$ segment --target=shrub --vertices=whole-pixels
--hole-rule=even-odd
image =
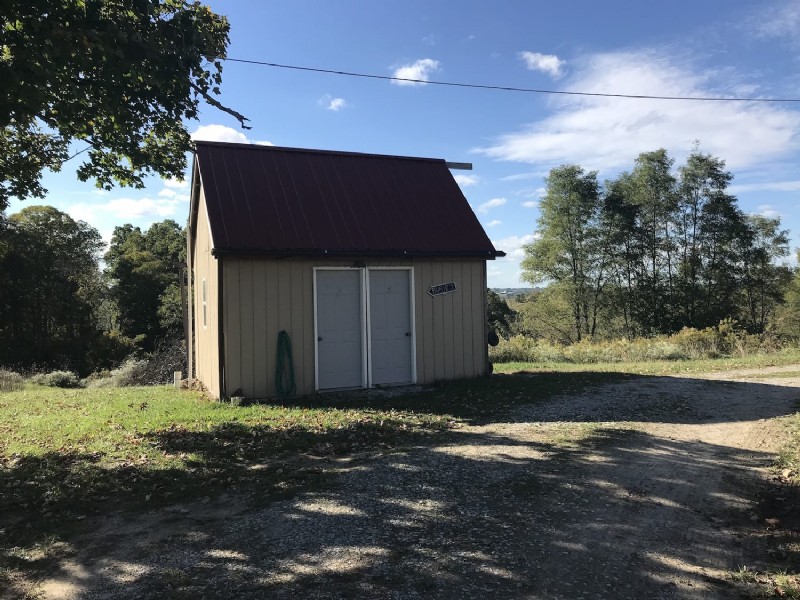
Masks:
[[[87,379],[87,383],[91,388],[157,385],[172,383],[174,371],[186,371],[186,356],[183,340],[166,340],[160,344],[154,352],[143,357],[131,356],[127,359],[117,368],[109,372],[94,374]]]
[[[0,392],[5,392],[19,390],[24,386],[24,378],[19,374],[10,370],[0,369]]]
[[[83,387],[83,383],[75,373],[68,371],[54,371],[47,373],[42,373],[31,377],[31,382],[36,384],[50,387],[69,388],[76,388]]]
[[[517,335],[507,340],[501,340],[497,347],[489,349],[490,360],[494,362],[569,362],[577,364],[605,363],[639,361],[703,359],[736,356],[741,357],[759,353],[776,352],[786,345],[774,334],[756,335],[737,330],[733,320],[725,320],[715,327],[709,327],[701,330],[686,328],[672,335],[662,335],[649,338],[637,338],[630,340],[623,338],[604,341],[583,341],[565,346]]]
[[[117,368],[111,371],[107,371],[104,377],[101,372],[98,376],[91,379],[87,378],[87,385],[92,388],[120,387],[140,385],[147,385],[141,382],[143,378],[141,375],[146,366],[146,361],[134,357],[130,357]]]

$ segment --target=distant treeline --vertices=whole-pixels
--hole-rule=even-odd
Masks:
[[[0,213],[0,366],[28,369],[64,368],[86,374],[99,369],[112,368],[132,353],[149,353],[166,341],[182,337],[182,315],[179,270],[185,259],[185,240],[182,229],[176,222],[169,220],[154,224],[145,232],[129,224],[115,228],[108,251],[103,255],[105,245],[96,229],[50,206],[30,206],[7,218]],[[101,257],[106,267],[101,269]]]
[[[541,201],[535,241],[526,246],[522,269],[525,282],[547,286],[542,291],[519,299],[528,300],[512,320],[514,332],[568,344],[586,339],[629,338],[675,333],[685,327],[703,329],[726,320],[747,333],[760,334],[780,328],[792,335],[798,319],[785,311],[794,307],[798,295],[793,270],[784,262],[789,254],[789,239],[778,218],[743,213],[728,187],[733,178],[722,159],[694,150],[677,169],[665,149],[640,154],[631,170],[601,185],[596,174],[574,164],[552,168],[546,180],[546,192]]]

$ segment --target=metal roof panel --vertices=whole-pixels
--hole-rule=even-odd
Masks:
[[[276,254],[382,255],[479,256],[490,258],[504,254],[496,251],[451,174],[445,160],[197,141],[197,161],[204,190],[216,253]]]

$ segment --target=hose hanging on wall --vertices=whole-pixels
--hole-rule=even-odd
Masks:
[[[281,330],[278,336],[276,366],[275,378],[277,395],[282,398],[293,396],[296,391],[296,387],[290,339],[286,330]]]

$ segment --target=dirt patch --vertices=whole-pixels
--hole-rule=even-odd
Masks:
[[[513,409],[506,417],[488,425],[460,427],[415,447],[322,460],[316,467],[325,474],[326,485],[276,501],[254,493],[233,495],[144,514],[122,514],[86,524],[84,533],[60,548],[52,574],[37,587],[45,598],[263,598],[730,598],[745,590],[729,574],[746,565],[751,570],[796,566],[798,555],[792,548],[793,521],[766,523],[776,489],[789,497],[768,472],[780,443],[781,427],[778,418],[797,410],[800,378],[753,380],[753,373],[739,371],[695,377],[654,377],[625,380]],[[799,367],[779,367],[794,373]]]

